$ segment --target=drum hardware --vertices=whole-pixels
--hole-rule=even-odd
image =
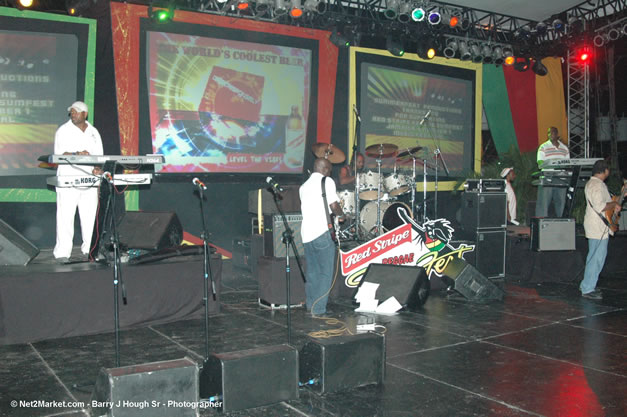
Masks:
[[[325,143],[317,143],[312,146],[312,150],[317,158],[324,158],[328,160],[333,164],[335,164],[344,162],[346,158],[344,152],[334,145]]]
[[[377,145],[372,145],[366,148],[366,154],[370,156],[376,156],[378,179],[377,194],[377,198],[376,202],[377,206],[377,214],[376,231],[377,235],[381,235],[381,212],[380,208],[381,204],[382,188],[383,187],[381,173],[381,168],[382,158],[387,157],[395,156],[398,148],[396,145],[382,143]]]

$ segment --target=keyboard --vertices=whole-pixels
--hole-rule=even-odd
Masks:
[[[135,156],[129,155],[58,155],[52,154],[50,155],[45,155],[38,158],[41,162],[53,163],[56,164],[99,165],[109,161],[114,161],[123,165],[139,165],[162,164],[166,161],[163,155],[139,155]]]
[[[561,168],[578,167],[576,166],[585,167],[592,167],[596,161],[603,159],[601,158],[574,158],[570,159],[559,159],[547,160],[542,163],[541,169],[550,168]]]
[[[101,176],[54,176],[52,177],[48,177],[46,181],[48,185],[63,188],[81,188],[98,187],[101,181]],[[152,183],[152,174],[146,173],[141,173],[139,174],[118,174],[113,176],[113,181],[114,185],[146,185]]]

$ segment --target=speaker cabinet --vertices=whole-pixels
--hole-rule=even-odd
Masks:
[[[39,253],[39,249],[14,229],[2,220],[0,220],[0,265],[20,265],[25,266]]]
[[[220,398],[222,411],[227,412],[257,407],[298,398],[298,350],[288,345],[279,345],[225,353],[214,353],[205,361],[200,378],[200,399],[207,399],[213,397]]]
[[[270,306],[282,306],[287,305],[285,258],[280,258],[263,256],[258,259],[257,266],[258,270],[259,292],[259,301],[265,305]],[[290,304],[295,305],[305,303],[305,287],[303,277],[299,269],[295,257],[290,257]],[[304,270],[306,269],[305,258],[300,258]]]
[[[371,263],[368,267],[359,285],[360,287],[365,282],[375,283],[379,284],[376,294],[377,299],[382,302],[393,296],[394,296],[404,309],[414,311],[420,308],[425,302],[429,295],[430,289],[430,282],[423,267],[413,266],[391,265]]]
[[[469,231],[473,231],[479,228],[505,228],[507,225],[507,206],[506,193],[501,193],[497,192],[491,193],[465,192],[462,194],[461,217],[461,224],[463,229]]]
[[[458,258],[453,258],[446,267],[444,272],[445,276],[454,281],[454,289],[460,293],[466,298],[474,302],[485,303],[496,300],[502,300],[504,296],[504,292],[492,282],[471,265],[467,263],[463,260]]]
[[[266,256],[285,257],[286,253],[285,243],[281,240],[285,231],[285,225],[281,216],[282,215],[264,216],[264,253]],[[293,238],[296,249],[299,256],[304,256],[304,247],[302,241],[301,233],[302,215],[298,213],[287,213],[286,218],[289,226],[293,233]],[[290,256],[294,255],[290,247]]]
[[[505,229],[497,229],[491,230],[481,229],[476,231],[475,239],[474,262],[473,264],[479,272],[489,278],[496,278],[505,277],[506,231]]]
[[[300,380],[302,384],[310,385],[312,389],[324,393],[334,392],[350,388],[373,384],[379,384],[383,382],[385,375],[385,364],[386,358],[385,337],[377,333],[364,333],[355,335],[334,337],[322,339],[310,339],[301,350],[300,357]]]
[[[557,218],[541,218],[535,217],[531,219],[531,250],[536,251],[558,251],[575,250],[576,246],[575,242],[576,230],[575,219]]]
[[[120,243],[124,246],[130,249],[141,249],[155,251],[177,246],[182,242],[183,233],[183,229],[175,212],[162,212],[128,211],[124,216],[117,227]]]
[[[198,416],[198,408],[193,406],[198,401],[199,385],[199,376],[198,365],[188,358],[174,360],[149,363],[118,368],[101,369],[97,377],[90,403],[91,415],[96,416],[123,417],[137,417],[141,416],[162,417],[178,416],[185,417]]]

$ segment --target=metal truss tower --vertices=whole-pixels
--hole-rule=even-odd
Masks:
[[[590,150],[589,143],[590,135],[589,116],[590,118],[589,105],[589,64],[580,62],[576,50],[569,50],[567,58],[567,95],[568,99],[567,104],[568,130],[569,147],[571,158],[588,158]]]

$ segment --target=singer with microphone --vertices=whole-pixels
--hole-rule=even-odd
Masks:
[[[74,220],[77,208],[79,212],[82,238],[81,251],[84,260],[88,260],[98,204],[98,188],[90,186],[91,187],[71,188],[56,187],[56,242],[53,253],[56,263],[68,263],[71,255],[74,235]],[[67,109],[70,119],[58,128],[55,134],[54,151],[55,155],[103,155],[103,147],[101,138],[97,129],[87,121],[88,111],[87,105],[80,101],[76,101]],[[73,176],[101,175],[102,171],[100,167],[89,166],[85,165],[60,164],[57,169],[57,176],[75,175]]]
[[[314,163],[314,171],[306,182],[300,187],[299,192],[301,203],[302,220],[301,231],[302,241],[304,245],[306,262],[306,281],[305,288],[307,309],[313,315],[325,314],[328,297],[333,278],[336,250],[327,219],[327,212],[335,214],[342,223],[345,218],[337,195],[335,181],[329,177],[332,167],[331,162],[323,158],[317,158]],[[325,207],[324,199],[322,193],[324,183],[327,206]]]

